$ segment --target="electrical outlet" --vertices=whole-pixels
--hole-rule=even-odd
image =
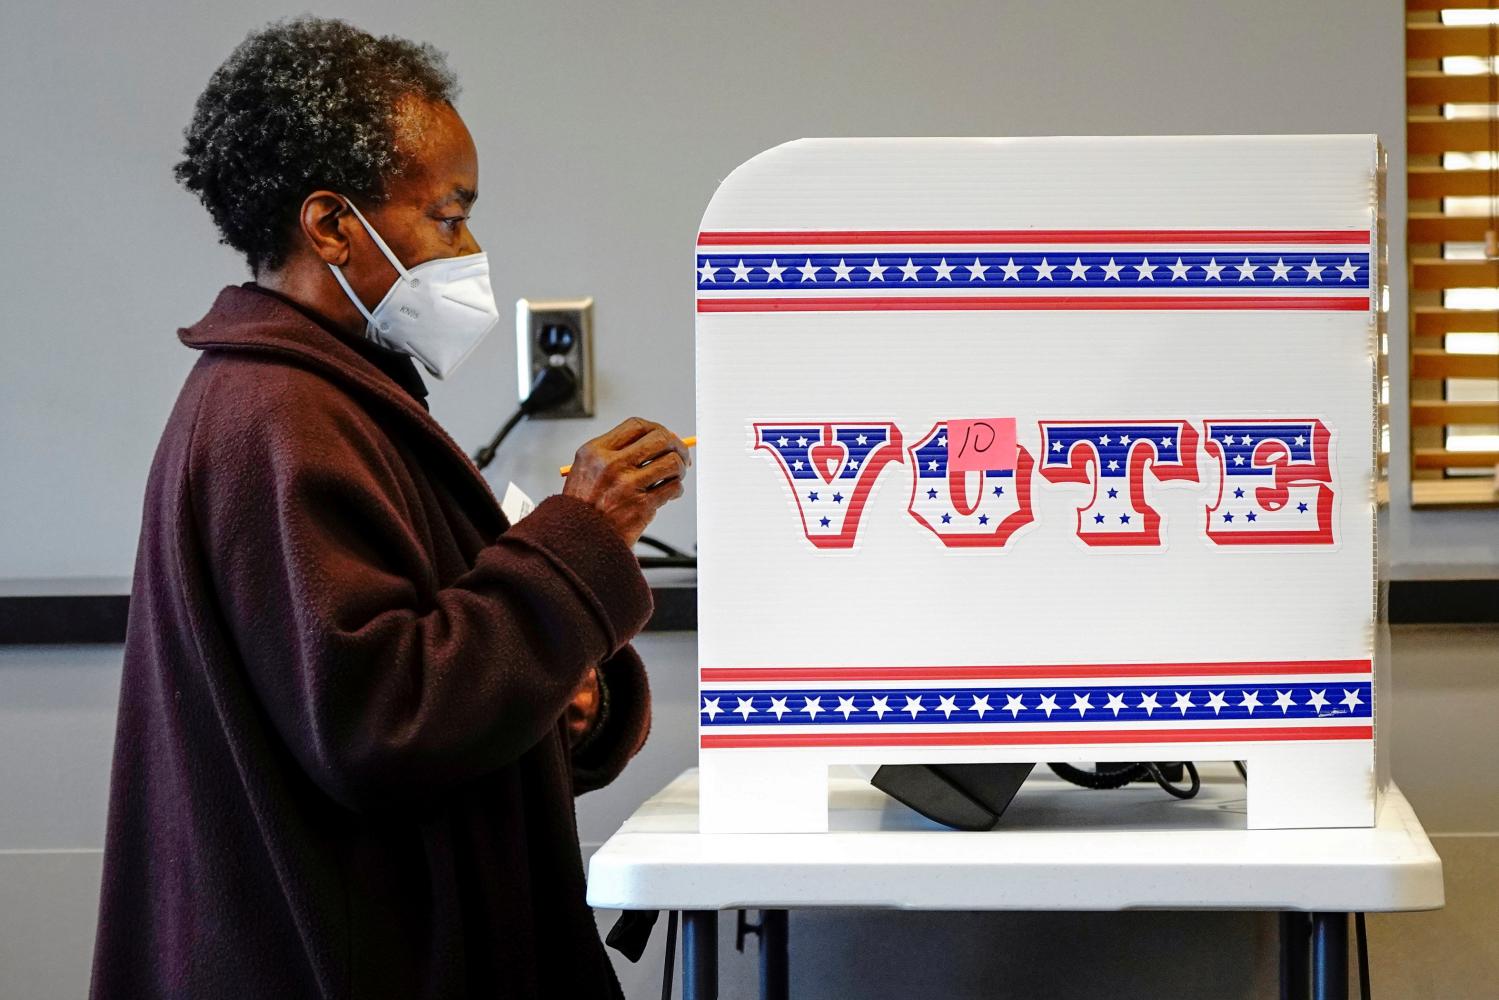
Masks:
[[[516,300],[516,319],[518,390],[520,401],[527,398],[538,372],[546,368],[562,366],[570,369],[576,380],[577,388],[573,398],[559,406],[534,415],[531,419],[549,419],[591,417],[594,413],[594,395],[592,365],[593,335],[592,313],[593,299],[589,297],[575,300]]]

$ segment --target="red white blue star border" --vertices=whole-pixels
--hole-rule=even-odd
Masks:
[[[1361,311],[1371,308],[1371,248],[1369,231],[1162,230],[1064,231],[968,231],[703,232],[695,260],[698,312],[1065,309],[1293,309],[1327,311]]]
[[[703,748],[1031,745],[1372,739],[1372,679],[1368,660],[1230,664],[1076,665],[1069,667],[749,668],[703,669],[699,706]]]

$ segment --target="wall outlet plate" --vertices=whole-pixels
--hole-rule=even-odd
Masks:
[[[571,370],[576,379],[578,388],[573,399],[555,408],[534,415],[531,419],[557,419],[590,417],[594,415],[592,297],[564,300],[546,300],[518,299],[516,305],[516,324],[518,400],[527,399],[537,373],[548,367],[564,366]]]

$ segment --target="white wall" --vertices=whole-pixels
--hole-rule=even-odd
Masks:
[[[1390,146],[1392,274],[1403,275],[1403,38],[1400,0],[1074,0],[1070,2],[685,2],[409,3],[390,0],[333,0],[317,7],[375,30],[430,40],[448,52],[466,87],[460,105],[482,152],[482,192],[473,227],[493,256],[499,300],[592,293],[598,300],[599,421],[555,422],[520,430],[493,476],[544,494],[580,439],[635,411],[685,430],[692,426],[692,238],[717,181],[753,153],[797,136],[1214,132],[1379,132]],[[127,576],[131,568],[141,488],[157,433],[191,358],[172,331],[200,316],[220,286],[247,277],[233,254],[217,247],[208,217],[169,175],[193,101],[211,71],[246,31],[274,16],[303,11],[307,1],[10,0],[0,14],[0,129],[8,148],[0,163],[5,362],[0,372],[0,577]],[[1459,564],[1499,568],[1499,512],[1409,512],[1398,489],[1391,549],[1401,572]],[[511,333],[501,329],[434,398],[434,411],[466,448],[480,445],[515,402]],[[1405,388],[1403,291],[1397,282],[1392,314],[1394,412],[1402,411]],[[658,532],[681,545],[693,538],[691,497],[663,515]],[[1406,430],[1396,426],[1395,481],[1407,470]]]

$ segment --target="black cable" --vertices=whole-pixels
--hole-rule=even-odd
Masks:
[[[1087,771],[1065,763],[1049,763],[1048,767],[1058,776],[1076,785],[1095,790],[1104,790],[1121,788],[1133,782],[1149,777],[1170,795],[1180,799],[1191,799],[1199,793],[1201,785],[1200,777],[1193,761],[1180,762],[1190,779],[1190,787],[1182,788],[1172,783],[1162,772],[1159,764],[1150,762],[1126,763],[1107,768],[1095,765],[1095,770]]]
[[[481,471],[491,464],[500,445],[513,430],[527,415],[524,408],[518,408],[499,429],[489,443],[480,449],[474,456],[474,461],[477,467]]]
[[[1143,766],[1161,788],[1169,794],[1179,799],[1189,799],[1195,797],[1200,790],[1201,784],[1199,775],[1194,763],[1190,761],[1182,762],[1182,766],[1190,778],[1190,788],[1183,789],[1169,781],[1161,771],[1159,766],[1155,763],[1145,763]]]
[[[544,368],[537,373],[528,396],[488,443],[474,455],[475,464],[481,471],[492,462],[500,445],[523,418],[554,408],[574,395],[577,385],[576,377],[567,367],[558,366]]]
[[[1063,763],[1051,763],[1047,765],[1057,776],[1082,787],[1097,790],[1119,789],[1147,775],[1144,766],[1138,763],[1125,763],[1113,769],[1108,769],[1095,765],[1095,770],[1088,771]]]
[[[1365,915],[1362,911],[1355,914],[1355,926],[1359,972],[1361,1000],[1371,1000],[1371,985],[1369,971],[1369,962]]]

